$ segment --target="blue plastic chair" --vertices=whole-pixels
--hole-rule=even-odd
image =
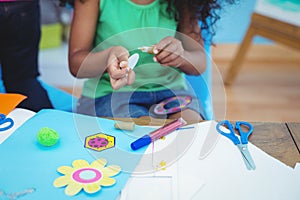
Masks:
[[[2,75],[1,64],[0,67],[0,93],[5,93],[5,90],[2,79]]]
[[[200,101],[200,105],[203,109],[204,114],[203,112],[202,114],[205,120],[213,120],[214,118],[213,107],[212,103],[211,90],[211,66],[211,60],[209,54],[210,56],[211,49],[210,51],[210,46],[206,46],[205,49],[207,53],[206,60],[207,64],[205,72],[198,76],[186,75],[186,79],[189,84],[190,84],[196,95]]]
[[[75,110],[77,102],[78,99],[74,96],[66,92],[48,84],[40,80],[40,81],[42,85],[48,93],[49,98],[52,103],[53,107],[58,110],[69,111],[67,112],[72,112]]]
[[[204,114],[203,112],[202,114],[205,120],[212,120],[214,119],[214,115],[212,99],[211,91],[212,73],[211,49],[211,46],[210,39],[206,39],[208,40],[204,42],[204,46],[206,54],[206,64],[207,64],[205,72],[198,76],[196,76],[186,75],[186,79],[187,81],[191,86],[200,101],[200,105],[203,109]],[[210,38],[210,37],[209,33],[203,31],[201,35],[205,38]]]
[[[40,80],[38,81],[40,81],[42,85],[48,93],[49,98],[52,104],[55,109],[65,111],[72,112],[77,102],[77,98],[70,94],[66,92],[48,84]],[[3,84],[2,78],[1,65],[0,66],[0,93],[6,93],[5,88]]]

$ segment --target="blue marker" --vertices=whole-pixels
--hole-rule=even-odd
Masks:
[[[187,124],[187,122],[181,118],[178,119],[170,123],[165,125],[158,129],[138,139],[132,143],[131,142],[131,146],[132,150],[136,150],[150,144],[152,142],[170,133]]]

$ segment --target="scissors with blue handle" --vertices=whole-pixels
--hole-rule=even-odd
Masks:
[[[218,122],[216,127],[217,131],[224,136],[230,139],[239,149],[241,153],[246,166],[248,170],[255,170],[256,168],[255,164],[248,149],[248,138],[253,131],[253,126],[249,123],[247,122],[237,121],[235,125],[235,129],[237,129],[240,135],[240,139],[235,135],[234,128],[232,124],[227,120],[226,120]],[[244,126],[248,128],[248,131],[244,132],[241,126]],[[221,129],[221,125],[223,128],[224,126],[228,128],[229,132],[223,129]]]
[[[0,131],[5,131],[9,129],[14,125],[14,121],[10,118],[7,118],[4,114],[0,114]]]

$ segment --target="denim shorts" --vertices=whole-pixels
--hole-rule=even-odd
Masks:
[[[199,101],[196,96],[192,95],[187,91],[183,90],[161,90],[163,91],[147,92],[142,92],[138,91],[132,92],[115,92],[99,98],[95,99],[83,96],[79,99],[77,107],[77,113],[94,116],[103,117],[126,118],[137,118],[143,116],[148,116],[156,118],[168,118],[168,115],[158,115],[153,112],[154,106],[162,101],[171,97],[178,96],[192,96],[192,102],[185,107],[191,109],[197,112],[203,117],[203,110],[200,105]]]

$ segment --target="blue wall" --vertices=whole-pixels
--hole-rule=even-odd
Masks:
[[[216,30],[216,34],[213,40],[216,43],[237,43],[241,42],[245,34],[250,23],[252,13],[255,6],[256,0],[236,0],[236,3],[232,5],[228,5],[222,9],[220,14],[221,18],[217,23]],[[270,41],[261,37],[257,37],[253,38],[255,43],[269,43]]]

